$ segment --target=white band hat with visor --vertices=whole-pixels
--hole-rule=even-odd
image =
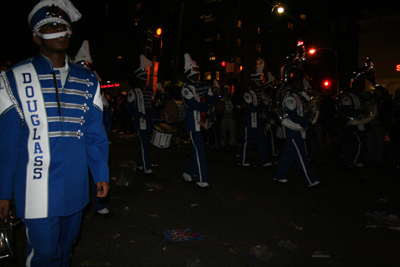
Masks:
[[[188,79],[193,82],[198,82],[198,80],[195,80],[191,79],[191,77],[197,74],[200,76],[200,72],[196,62],[192,60],[189,54],[185,52],[184,57],[185,63],[184,68],[184,72]]]
[[[28,17],[28,21],[30,28],[33,32],[33,36],[38,36],[44,39],[54,39],[68,36],[72,34],[71,22],[74,22],[78,20],[82,17],[81,13],[75,8],[69,0],[42,0],[33,8]],[[41,27],[48,24],[59,24],[63,25],[65,29],[60,32],[45,34],[40,33]]]
[[[148,69],[152,66],[152,62],[146,58],[142,53],[140,56],[140,66],[134,73],[137,78],[142,80],[147,81],[148,71]]]

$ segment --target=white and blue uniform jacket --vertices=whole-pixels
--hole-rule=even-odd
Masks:
[[[131,115],[134,119],[134,123],[135,129],[140,130],[152,130],[154,123],[153,121],[147,122],[142,116],[147,115],[153,119],[158,116],[153,108],[154,102],[154,92],[147,86],[138,85],[134,88],[129,90],[128,95],[127,111],[129,115]]]
[[[308,120],[309,114],[310,116],[309,112],[306,112],[306,104],[303,98],[301,93],[295,90],[289,89],[285,96],[283,101],[286,114],[288,117],[281,123],[285,126],[284,130],[287,138],[291,138],[294,136],[300,136],[304,139],[306,139],[306,130],[312,123]],[[291,122],[287,123],[284,122]]]
[[[182,98],[184,101],[186,112],[186,131],[200,131],[201,119],[201,113],[205,113],[209,111],[209,105],[212,105],[214,107],[213,111],[208,115],[213,118],[214,118],[216,111],[216,101],[208,84],[201,82],[197,83],[188,83],[184,85],[181,92]],[[208,102],[201,102],[202,96],[206,96]]]
[[[243,121],[243,126],[246,127],[255,128],[262,127],[262,112],[266,106],[264,101],[263,100],[264,96],[262,90],[250,87],[249,90],[244,93],[244,105],[245,111]]]
[[[0,199],[10,199],[14,196],[18,217],[30,219],[72,215],[82,210],[89,201],[89,167],[95,182],[109,182],[108,155],[108,142],[103,123],[102,102],[99,84],[95,74],[88,69],[72,64],[66,56],[66,68],[68,73],[64,86],[62,82],[60,72],[54,69],[51,61],[40,53],[36,58],[32,58],[17,65],[7,72],[10,87],[0,86]],[[59,93],[57,97],[56,87]]]

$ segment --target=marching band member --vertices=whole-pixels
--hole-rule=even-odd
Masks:
[[[223,100],[224,106],[224,112],[221,123],[222,140],[224,141],[224,146],[229,147],[234,147],[236,144],[236,121],[235,117],[236,109],[236,102],[234,99],[233,94],[229,85],[225,85],[224,88]],[[228,140],[226,140],[227,136],[229,136]]]
[[[212,88],[211,89],[212,92],[216,102],[216,112],[213,124],[211,126],[208,130],[208,142],[210,147],[220,148],[221,146],[221,123],[224,109],[224,105],[222,100],[221,97],[220,90],[220,86],[217,80],[215,79],[214,79]]]
[[[309,98],[304,90],[303,79],[300,77],[296,76],[289,79],[291,89],[289,89],[284,99],[283,103],[285,111],[288,116],[282,123],[286,141],[283,153],[281,156],[277,170],[274,177],[274,181],[277,181],[281,183],[287,183],[288,181],[285,177],[285,173],[288,171],[292,164],[293,160],[295,160],[307,182],[309,187],[313,187],[320,184],[316,176],[310,167],[309,160],[307,154],[305,142],[306,136],[306,129],[312,124],[306,117],[310,114],[305,113],[305,98]]]
[[[210,123],[214,119],[216,108],[216,103],[209,85],[200,81],[200,74],[199,69],[195,61],[193,61],[188,53],[184,54],[185,61],[184,70],[189,82],[183,87],[181,92],[186,111],[186,129],[189,133],[193,148],[186,168],[183,174],[183,178],[188,182],[192,182],[192,176],[197,175],[198,180],[196,184],[198,186],[205,189],[209,188],[207,171],[204,148],[204,143],[202,135],[200,131],[200,121],[201,113],[204,112],[209,115],[208,119]],[[204,95],[207,99],[207,103],[200,101]]]
[[[145,174],[150,174],[153,172],[151,168],[149,157],[149,146],[150,138],[154,125],[153,119],[156,117],[156,113],[153,108],[154,100],[154,91],[147,86],[148,69],[153,65],[144,55],[140,55],[140,66],[134,73],[138,83],[134,88],[129,90],[128,95],[127,111],[134,119],[134,126],[138,133],[139,149],[139,154],[137,160],[137,169],[143,170]]]
[[[271,91],[274,87],[273,82],[275,81],[275,77],[269,72],[267,74],[268,80],[263,85],[264,92],[263,95],[263,100],[265,105],[264,114],[266,118],[265,131],[267,148],[268,148],[272,155],[272,156],[276,157],[278,149],[277,144],[277,139],[276,135],[277,131],[277,125],[276,125],[271,104]]]
[[[7,74],[10,89],[0,91],[0,130],[0,145],[0,217],[6,218],[10,198],[14,195],[18,217],[22,218],[26,227],[27,241],[27,253],[26,266],[69,266],[73,245],[79,234],[83,208],[89,203],[89,188],[88,165],[97,187],[97,196],[106,197],[109,187],[108,142],[103,123],[102,103],[99,84],[95,74],[88,69],[72,64],[66,54],[72,32],[71,23],[80,19],[81,15],[69,1],[61,0],[43,0],[31,10],[28,18],[29,26],[33,33],[33,40],[40,50],[37,57],[26,60],[13,67]]]
[[[249,158],[253,143],[255,142],[262,160],[263,167],[267,167],[272,166],[268,155],[262,121],[262,112],[265,107],[265,104],[263,100],[263,93],[262,86],[264,79],[264,61],[260,59],[260,65],[256,70],[256,74],[251,74],[251,87],[244,93],[244,107],[245,111],[243,120],[244,132],[244,137],[240,159],[239,165],[246,167],[250,167]]]

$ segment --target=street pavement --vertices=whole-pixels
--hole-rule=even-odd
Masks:
[[[277,166],[263,168],[255,146],[248,167],[238,166],[239,149],[219,149],[206,147],[206,158],[211,189],[203,190],[183,180],[182,175],[191,151],[191,143],[183,143],[163,149],[150,145],[150,156],[154,173],[146,174],[136,169],[136,159],[138,151],[137,136],[133,134],[115,134],[112,139],[110,155],[111,189],[108,208],[115,214],[110,219],[96,216],[91,203],[86,209],[80,238],[74,248],[72,266],[100,266],[133,267],[152,266],[156,267],[241,266],[400,266],[399,250],[400,224],[395,214],[399,214],[399,171],[389,157],[384,166],[368,166],[364,168],[343,168],[340,164],[340,154],[337,147],[331,149],[330,158],[313,162],[312,168],[323,185],[308,189],[306,181],[294,162],[287,174],[288,184],[280,184],[272,180]],[[15,262],[2,261],[3,266],[24,266],[25,248],[26,244],[23,225],[15,229]],[[190,237],[200,239],[168,242],[164,231],[192,229]],[[379,212],[375,221],[371,223],[366,215],[370,212]],[[278,162],[279,157],[273,157],[272,161]],[[385,214],[394,215],[385,218]]]

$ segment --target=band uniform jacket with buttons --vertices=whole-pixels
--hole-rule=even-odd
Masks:
[[[246,127],[255,128],[262,127],[262,112],[266,106],[264,101],[263,100],[263,94],[262,90],[250,87],[249,90],[244,93],[244,107],[245,113],[244,111],[243,126]]]
[[[214,109],[209,115],[210,117],[214,118],[216,111],[216,101],[208,84],[201,82],[197,83],[189,83],[185,84],[182,90],[181,94],[184,101],[186,112],[186,131],[200,131],[201,119],[201,113],[207,113],[209,110],[209,105],[213,105]],[[206,102],[201,102],[201,97],[205,96],[207,100]]]
[[[311,125],[311,121],[307,120],[311,113],[306,112],[306,104],[302,94],[305,94],[305,92],[299,92],[295,90],[289,89],[285,96],[283,101],[286,114],[287,114],[288,118],[293,124],[289,124],[289,126],[283,122],[284,128],[284,133],[286,138],[294,138],[298,137],[306,140],[306,129]]]
[[[140,130],[149,130],[149,131],[153,129],[154,122],[152,121],[147,122],[142,116],[146,115],[153,119],[157,117],[157,112],[153,108],[154,102],[154,92],[149,87],[145,86],[137,85],[137,86],[129,90],[128,95],[127,111],[129,115],[131,115],[134,119],[134,125],[135,129]]]
[[[38,57],[29,59],[17,65],[8,71],[9,89],[2,84],[0,90],[0,199],[11,199],[14,195],[17,211],[17,217],[29,219],[42,218],[53,216],[68,216],[81,211],[89,203],[89,167],[95,183],[102,182],[109,182],[108,155],[108,142],[103,122],[102,102],[99,84],[95,74],[86,68],[72,64],[66,56],[66,67],[68,74],[63,87],[60,72],[54,69],[50,60],[39,53]]]

